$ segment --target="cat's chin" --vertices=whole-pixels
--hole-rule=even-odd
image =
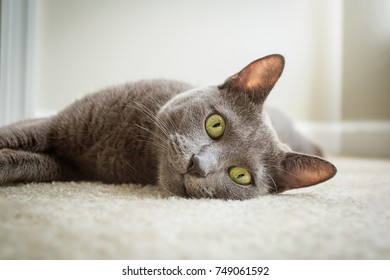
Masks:
[[[171,193],[172,194],[182,197],[187,198],[194,198],[211,197],[201,193],[195,191],[192,187],[194,182],[194,177],[188,174],[183,175],[179,173],[175,174],[171,174],[170,177],[171,182],[169,186],[167,186],[167,187]]]
[[[180,197],[189,198],[190,196],[188,192],[187,191],[186,187],[184,183],[181,183],[170,187],[169,190],[171,193],[175,195]]]
[[[166,191],[173,195],[179,196],[182,197],[189,197],[184,181],[183,175],[179,173],[173,172],[172,171],[164,175],[160,173],[160,183],[162,188]]]

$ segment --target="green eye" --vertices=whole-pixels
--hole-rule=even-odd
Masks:
[[[225,122],[222,116],[221,116],[217,114],[213,114],[208,117],[205,124],[205,127],[208,134],[211,138],[216,139],[222,136],[225,130]]]
[[[252,183],[252,180],[251,175],[246,169],[239,167],[231,167],[229,170],[229,175],[232,180],[236,183],[240,185],[248,185]]]

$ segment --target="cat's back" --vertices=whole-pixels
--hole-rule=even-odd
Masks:
[[[124,84],[119,86],[110,87],[88,95],[81,99],[76,101],[58,114],[54,119],[58,133],[65,132],[74,134],[75,136],[79,133],[90,131],[104,130],[104,128],[122,123],[138,121],[138,119],[143,120],[145,111],[152,113],[157,111],[174,96],[190,88],[188,84],[175,81],[165,80],[144,80],[136,82]]]
[[[86,169],[82,173],[88,173],[90,178],[106,181],[123,176],[121,168],[131,162],[143,165],[148,163],[142,162],[138,159],[147,156],[147,143],[150,137],[150,131],[154,129],[153,117],[163,105],[176,95],[191,88],[188,84],[175,81],[163,80],[146,80],[115,87],[111,87],[89,95],[77,101],[58,114],[52,121],[52,145],[56,153],[78,165],[80,169]],[[132,166],[132,168],[139,169],[142,167]]]

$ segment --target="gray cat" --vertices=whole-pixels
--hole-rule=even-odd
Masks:
[[[106,89],[81,99],[53,117],[26,121],[0,128],[0,183],[92,180],[108,183],[126,183],[155,184],[175,195],[198,198],[203,197],[230,199],[247,199],[271,193],[278,193],[291,189],[311,186],[329,179],[335,175],[336,169],[331,163],[321,158],[320,150],[295,131],[287,119],[274,110],[268,111],[263,108],[264,101],[282,73],[285,59],[279,55],[271,55],[252,62],[238,73],[227,79],[222,85],[194,88],[184,83],[163,80],[143,81]]]

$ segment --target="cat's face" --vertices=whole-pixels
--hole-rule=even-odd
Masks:
[[[163,144],[159,162],[159,184],[165,189],[176,195],[199,198],[204,197],[231,199],[247,199],[270,193],[279,192],[292,188],[307,186],[321,182],[333,176],[335,172],[334,166],[322,159],[291,153],[286,146],[279,141],[263,108],[264,101],[283,70],[284,62],[283,57],[273,55],[253,62],[237,74],[231,77],[221,86],[214,86],[194,89],[176,96],[161,109],[157,116],[157,122],[160,126]]]

